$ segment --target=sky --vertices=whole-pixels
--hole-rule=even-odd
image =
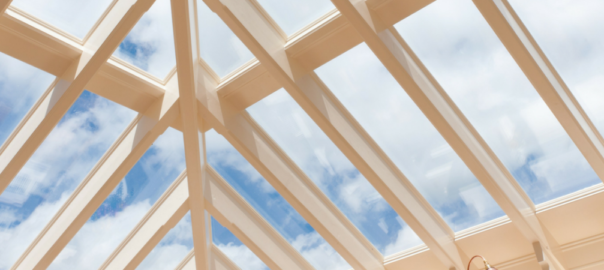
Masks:
[[[394,26],[536,204],[541,203],[601,182],[474,6],[470,0],[438,0]],[[457,231],[500,217],[503,213],[486,191],[368,48],[362,43],[316,70],[317,74],[451,227]],[[39,233],[103,154],[136,115],[132,111],[85,91],[20,172],[0,198],[0,270],[8,269]],[[422,243],[418,238],[300,108],[285,91],[279,90],[247,110],[288,154],[383,254],[388,255]],[[599,130],[604,132],[604,90],[604,35],[604,2],[584,0],[509,0]],[[51,265],[51,269],[98,268],[184,168],[182,134],[169,128],[144,155]],[[347,269],[351,268],[333,249],[224,138],[212,130],[207,133],[209,163],[297,250],[317,269]],[[174,48],[169,0],[157,0],[116,51],[115,55],[162,79],[175,65]],[[54,79],[53,76],[0,53],[0,140],[1,144]],[[254,57],[231,31],[199,0],[200,55],[221,78]],[[14,5],[80,38],[84,37],[111,1],[75,1],[14,0]],[[289,36],[333,8],[329,0],[297,1],[258,0]],[[163,269],[176,266],[192,248],[190,216],[186,215],[165,237],[142,263],[140,269]],[[229,231],[213,219],[213,242],[242,269],[266,269],[265,265]]]
[[[96,0],[92,1],[72,0],[49,1],[47,0],[15,0],[10,4],[68,33],[73,35],[78,38],[83,39],[86,35],[112,2],[111,0]]]
[[[36,237],[90,170],[131,121],[135,117],[135,113],[114,103],[89,92],[85,91],[78,99],[25,165],[0,197],[0,243],[0,269],[8,269]]]
[[[429,70],[498,156],[535,203],[541,203],[601,182],[584,158],[499,40],[477,9],[470,0],[439,0],[395,25],[397,29]],[[583,11],[591,8],[583,3]]]
[[[141,220],[151,207],[185,168],[183,136],[181,132],[170,128],[160,135],[156,140],[102,204],[57,257],[48,269],[65,269],[69,268],[86,269],[97,269]]]

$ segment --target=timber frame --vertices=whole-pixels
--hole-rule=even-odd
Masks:
[[[11,269],[46,269],[154,141],[170,126],[183,132],[187,168],[162,196],[129,235],[104,263],[100,269],[135,269],[169,230],[190,210],[192,219],[194,249],[176,269],[240,269],[211,242],[210,215],[223,224],[271,269],[314,269],[309,263],[206,162],[205,131],[214,129],[228,140],[257,170],[354,269],[365,270],[424,269],[464,269],[472,255],[483,254],[500,270],[550,269],[563,270],[594,270],[604,268],[604,183],[535,206],[509,172],[392,26],[435,0],[331,0],[337,8],[288,38],[255,0],[203,0],[228,26],[257,58],[220,79],[199,56],[196,0],[171,0],[177,65],[166,78],[157,78],[111,55],[155,0],[115,0],[84,39],[80,40],[10,5],[11,0],[0,0],[0,51],[58,77],[0,148],[0,193],[6,188],[67,111],[85,89],[140,113],[92,170],[55,216]],[[455,233],[443,220],[316,75],[313,70],[364,41],[457,153],[503,210],[507,216]],[[277,145],[244,110],[280,88],[285,89],[426,244],[385,258]],[[599,177],[604,180],[604,140],[515,12],[507,0],[473,0],[476,6]]]

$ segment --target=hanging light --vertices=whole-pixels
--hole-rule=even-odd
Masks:
[[[497,270],[497,269],[493,267],[489,264],[485,258],[479,255],[477,255],[473,257],[469,261],[467,270],[470,270],[470,266],[473,259],[479,257],[483,260],[485,266],[485,270]]]

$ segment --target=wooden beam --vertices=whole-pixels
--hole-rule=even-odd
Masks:
[[[171,5],[176,55],[176,63],[178,74],[178,88],[180,95],[181,113],[185,150],[189,197],[189,202],[193,232],[196,268],[200,270],[209,268],[209,243],[206,233],[206,219],[203,195],[206,162],[205,137],[198,119],[196,91],[201,91],[203,76],[198,75],[199,71],[197,47],[195,0],[171,0]]]
[[[240,270],[240,268],[231,261],[219,248],[212,244],[210,252],[210,270]],[[175,270],[195,270],[194,259],[194,251],[191,251],[179,265]]]
[[[12,0],[0,0],[0,14],[3,14],[9,6],[11,4]]]
[[[537,218],[534,205],[510,173],[458,108],[400,36],[393,27],[385,28],[383,23],[377,15],[367,6],[367,2],[362,0],[352,3],[348,0],[331,0],[350,22],[364,39],[366,43],[398,82],[470,169],[497,203],[534,247],[543,247],[534,249],[537,259],[541,258],[542,251],[547,253],[555,269],[564,269],[560,262],[561,256],[557,251],[557,244]],[[465,265],[468,258],[461,257]]]
[[[29,115],[15,132],[15,136],[5,142],[0,153],[0,193],[6,188],[35,151],[44,140],[83,91],[85,86],[107,60],[140,18],[149,8],[155,0],[121,0],[116,3],[109,12],[108,16],[103,20],[84,45],[84,49],[80,57],[73,61],[49,94],[45,95],[39,105],[31,110],[34,112]]]
[[[189,197],[185,172],[183,172],[157,201],[145,216],[133,230],[115,250],[99,269],[136,269],[139,265],[153,249],[163,238],[186,214],[189,210],[188,197]]]
[[[168,94],[149,109],[149,114],[160,114],[159,121],[140,114],[116,141],[83,181],[51,221],[15,264],[14,269],[46,269],[115,188],[158,137],[168,128],[169,124],[177,118],[179,109],[177,97]]]

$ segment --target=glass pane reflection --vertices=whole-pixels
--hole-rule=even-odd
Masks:
[[[601,182],[563,129],[479,12],[470,0],[446,0],[433,3],[394,26],[409,43],[419,57],[472,123],[535,203],[544,202]]]
[[[55,77],[5,54],[0,53],[0,144],[1,146],[33,105],[50,86]]]
[[[508,0],[544,52],[600,132],[604,134],[604,92],[601,87],[604,83],[604,32],[604,1],[578,0],[538,0],[526,1]]]
[[[281,89],[260,101],[247,109],[253,117],[292,159],[361,231],[385,256],[413,247],[422,243],[418,236],[412,231],[374,188],[359,172],[285,90]]]
[[[451,227],[455,232],[502,216],[503,212],[462,161],[380,62],[370,49],[363,43],[343,54],[316,70],[318,75],[405,175]]]
[[[156,140],[152,145],[85,224],[51,264],[49,269],[98,269],[101,265],[123,240],[134,228],[157,200],[185,168],[183,136],[181,132],[170,128]]]
[[[314,21],[335,8],[330,0],[258,0],[258,1],[266,11],[283,30],[287,35],[291,35]]]
[[[114,53],[115,56],[141,69],[146,71],[160,79],[164,79],[167,75],[176,65],[174,41],[171,12],[170,0],[157,0],[147,12],[142,17],[127,36]]]
[[[0,197],[0,256],[0,269],[9,269],[12,265],[55,214],[96,163],[136,115],[128,109],[89,92],[85,91],[73,105],[22,169]]]
[[[295,247],[306,260],[317,269],[338,269],[347,270],[351,268],[340,256],[290,205],[247,161],[226,139],[213,130],[206,132],[207,154],[209,164],[261,215],[289,242]]]
[[[83,39],[109,6],[113,0],[60,0],[56,1],[40,0],[14,0],[11,4],[16,7],[73,35],[81,39]]]

